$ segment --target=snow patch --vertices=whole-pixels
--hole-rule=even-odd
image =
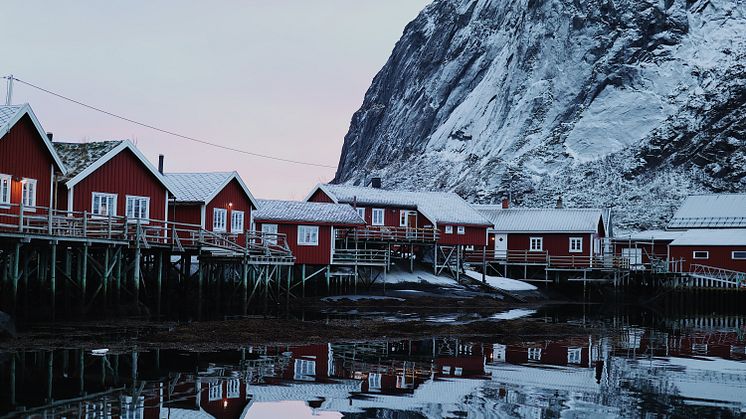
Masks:
[[[488,285],[499,290],[510,291],[530,291],[535,290],[538,288],[531,284],[521,281],[509,278],[492,276],[487,275],[485,278]],[[466,270],[465,274],[471,278],[480,281],[482,280],[482,274],[478,272]]]

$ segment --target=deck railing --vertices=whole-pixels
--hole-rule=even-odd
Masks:
[[[385,250],[373,249],[334,249],[332,256],[332,263],[342,265],[365,265],[386,266],[389,262],[389,252]]]
[[[629,258],[622,257],[611,255],[551,255],[548,251],[512,250],[475,249],[465,251],[464,256],[466,262],[475,263],[481,263],[483,260],[488,262],[493,261],[515,265],[541,266],[556,269],[572,269],[589,268],[602,269],[606,268],[611,269],[630,269]]]
[[[347,229],[336,229],[336,238],[342,240],[347,239],[365,241],[402,242],[436,242],[439,237],[439,231],[435,228],[417,228],[386,226],[367,226]]]
[[[691,264],[689,274],[691,277],[704,279],[712,282],[716,282],[721,286],[731,287],[746,288],[746,272],[735,271],[706,265],[696,264]]]

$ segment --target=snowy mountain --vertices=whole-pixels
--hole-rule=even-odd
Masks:
[[[452,190],[474,202],[495,202],[508,193],[516,204],[527,206],[551,206],[561,194],[567,206],[614,207],[616,228],[627,229],[661,226],[686,194],[707,191],[746,191],[746,0],[436,0],[408,25],[387,63],[374,79],[346,135],[335,182],[359,184],[381,175],[387,188],[429,188]]]

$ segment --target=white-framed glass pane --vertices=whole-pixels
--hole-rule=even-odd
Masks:
[[[445,226],[445,234],[453,234],[453,226]]]
[[[116,216],[116,201],[117,195],[115,194],[93,192],[92,195],[92,214],[98,216]]]
[[[227,381],[227,386],[226,384],[227,389],[226,394],[227,398],[231,399],[240,397],[240,380],[238,379],[232,379]]]
[[[400,210],[400,226],[403,227],[407,227],[408,225],[408,211],[404,210]]]
[[[569,252],[582,252],[582,237],[572,237],[568,240],[570,240]]]
[[[359,208],[356,208],[358,214],[361,218],[365,219],[365,208],[357,207]]]
[[[243,233],[244,227],[244,212],[242,211],[233,210],[231,213],[231,232],[236,233]]]
[[[223,208],[215,208],[213,214],[213,231],[218,232],[226,232],[226,224],[227,210]]]
[[[149,213],[150,199],[149,197],[135,196],[126,196],[126,215],[129,220],[135,221],[140,220],[140,221],[149,219]]]
[[[543,238],[539,237],[531,237],[530,240],[530,250],[533,251],[539,251],[543,250]]]
[[[267,236],[265,239],[267,243],[272,244],[277,244],[277,238],[278,228],[277,224],[262,224],[261,230],[263,234],[266,234]]]
[[[208,398],[209,401],[214,401],[222,399],[223,388],[222,387],[222,381],[218,380],[215,380],[209,383]]]
[[[709,257],[709,251],[694,251],[693,254],[693,259],[708,259]]]
[[[384,225],[384,221],[385,213],[384,209],[378,208],[374,208],[372,211],[372,224],[375,225]]]
[[[746,251],[732,251],[732,259],[735,260],[746,260]]]
[[[0,204],[9,205],[11,202],[11,188],[12,178],[10,175],[0,174]]]
[[[37,181],[34,179],[22,179],[22,202],[24,206],[29,207],[36,207],[36,189]]]
[[[580,348],[569,348],[568,351],[568,355],[567,362],[570,364],[580,364],[581,362],[582,349]]]
[[[318,226],[298,226],[298,244],[301,245],[314,246],[318,245]]]
[[[458,226],[457,229],[457,234],[462,235],[466,234],[465,233],[465,227],[463,226]]]
[[[537,361],[541,360],[541,356],[542,350],[541,348],[529,348],[528,351],[528,359],[530,360]]]

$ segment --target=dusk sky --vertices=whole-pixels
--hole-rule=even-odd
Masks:
[[[212,3],[169,1],[94,2],[13,2],[3,5],[3,31],[14,36],[4,47],[0,72],[118,114],[185,135],[259,153],[335,166],[352,114],[358,109],[374,75],[384,64],[404,28],[430,0],[302,0],[254,1]],[[258,198],[302,199],[314,184],[332,179],[335,169],[301,166],[247,156],[185,141],[101,114],[16,83],[13,103],[30,103],[45,129],[61,141],[85,141],[131,138],[153,163],[159,154],[165,154],[166,171],[238,171]]]

